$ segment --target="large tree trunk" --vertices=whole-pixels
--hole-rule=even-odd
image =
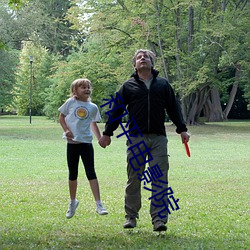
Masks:
[[[237,66],[236,68],[235,75],[235,79],[230,93],[229,100],[224,111],[223,112],[223,118],[226,119],[227,119],[229,113],[231,109],[237,92],[240,76],[240,66]]]
[[[191,94],[188,99],[189,99],[189,105],[191,105],[190,110],[189,108],[188,116],[186,121],[187,125],[194,125],[196,123],[195,118],[196,113],[198,108],[198,102],[199,96],[198,92],[194,92],[196,93]]]
[[[207,98],[204,109],[204,114],[208,121],[211,122],[216,122],[223,121],[223,116],[222,109],[220,101],[220,97],[219,92],[217,87],[216,86],[212,88],[210,92],[209,98]]]
[[[199,123],[199,119],[202,111],[210,92],[209,89],[208,85],[206,85],[204,86],[194,93],[185,98],[184,102],[186,107],[189,107],[187,120],[186,121],[187,125],[194,125]]]

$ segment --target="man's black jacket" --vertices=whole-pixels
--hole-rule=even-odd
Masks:
[[[124,83],[119,90],[116,101],[108,113],[109,117],[105,127],[104,135],[112,136],[114,131],[116,130],[121,120],[122,114],[126,114],[126,109],[128,112],[128,120],[130,120],[129,127],[131,130],[129,134],[139,134],[138,129],[131,129],[136,126],[131,118],[132,116],[142,134],[151,134],[166,135],[164,122],[166,113],[167,113],[171,120],[176,126],[176,132],[180,133],[188,130],[187,129],[183,119],[180,106],[175,96],[173,89],[166,79],[158,76],[158,71],[152,69],[153,78],[149,91],[143,81],[140,80],[136,72],[132,76],[129,80]],[[119,117],[121,119],[115,119]]]

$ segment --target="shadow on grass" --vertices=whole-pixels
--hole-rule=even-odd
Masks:
[[[8,240],[2,238],[3,241],[1,249],[59,249],[86,249],[107,250],[120,249],[133,250],[146,249],[159,250],[172,249],[176,250],[181,249],[230,249],[230,241],[226,243],[227,239],[219,239],[205,238],[194,236],[186,237],[188,236],[175,235],[174,232],[170,233],[161,232],[161,233],[145,230],[147,229],[131,229],[109,232],[104,228],[102,232],[98,231],[95,234],[93,231],[89,232],[86,228],[80,232],[72,228],[71,231],[64,232],[60,229],[55,231],[52,230],[51,233],[43,233],[39,234],[35,237],[27,232],[15,232],[14,235],[8,234]],[[246,249],[245,247],[240,247],[239,243],[239,249]]]

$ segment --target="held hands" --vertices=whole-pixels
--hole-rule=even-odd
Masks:
[[[98,142],[101,147],[105,148],[105,147],[110,145],[111,141],[111,140],[110,136],[104,135],[99,139],[99,141]]]

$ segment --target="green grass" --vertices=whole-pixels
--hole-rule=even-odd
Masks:
[[[93,249],[98,250],[105,249],[150,249],[154,250],[173,249],[250,249],[249,234],[250,229],[249,220],[249,209],[250,125],[250,121],[241,121],[218,123],[212,123],[201,126],[190,127],[191,139],[190,143],[191,157],[186,157],[184,147],[175,131],[175,127],[166,124],[169,142],[170,166],[169,176],[170,184],[175,193],[175,197],[180,199],[179,203],[180,209],[172,212],[169,217],[168,230],[166,234],[160,234],[153,232],[149,213],[149,191],[143,190],[143,206],[140,212],[140,219],[136,228],[131,230],[123,230],[124,216],[124,190],[126,179],[125,137],[117,138],[113,136],[112,145],[105,149],[100,148],[94,139],[96,169],[101,189],[102,199],[110,214],[106,216],[100,216],[96,214],[94,201],[82,165],[79,172],[79,180],[78,197],[80,203],[75,216],[71,220],[66,219],[65,214],[68,204],[67,170],[65,152],[66,144],[62,137],[62,130],[59,124],[50,121],[43,117],[32,117],[32,124],[29,124],[29,117],[0,116],[0,249]],[[101,130],[104,124],[100,124]]]

